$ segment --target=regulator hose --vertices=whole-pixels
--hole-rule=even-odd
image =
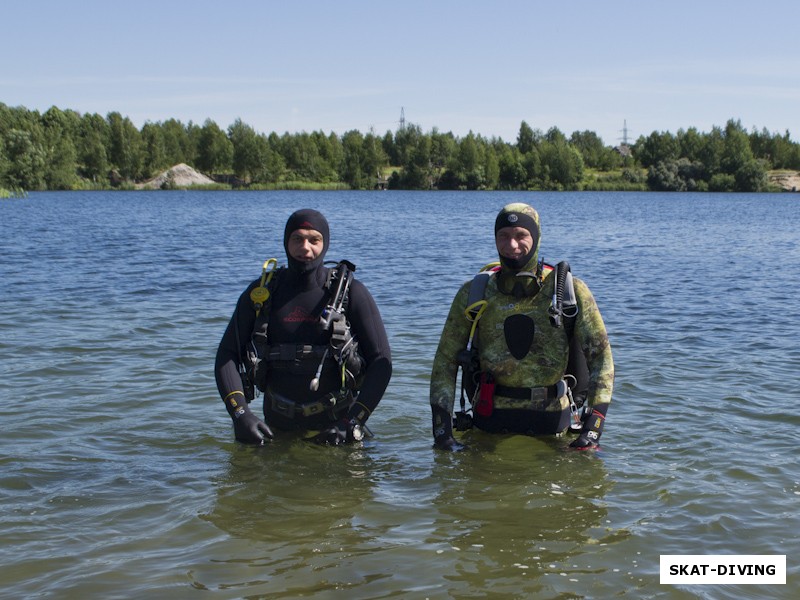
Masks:
[[[555,277],[556,277],[553,296],[551,305],[548,310],[551,324],[557,328],[561,327],[563,314],[563,300],[565,284],[567,275],[570,271],[570,267],[568,261],[562,261],[555,266]]]

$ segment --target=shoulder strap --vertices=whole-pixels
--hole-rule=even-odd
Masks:
[[[469,288],[467,304],[464,312],[467,319],[475,324],[480,317],[486,304],[485,299],[485,291],[491,277],[496,274],[499,269],[499,262],[494,262],[486,265],[474,276]]]
[[[467,302],[465,310],[465,314],[470,321],[476,321],[482,311],[480,310],[482,305],[485,305],[485,292],[489,280],[494,273],[490,271],[482,271],[475,275],[470,285]]]
[[[279,285],[285,272],[285,267],[273,267],[271,272],[265,272],[271,260],[277,262],[274,258],[269,261],[265,262],[260,284],[252,290],[250,296],[256,316],[251,334],[250,346],[254,347],[253,352],[260,357],[260,351],[255,346],[263,347],[267,346],[267,337],[272,296]]]

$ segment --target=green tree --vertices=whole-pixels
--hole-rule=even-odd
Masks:
[[[676,136],[679,148],[679,156],[686,158],[690,161],[701,161],[704,142],[702,137],[696,128],[692,127],[685,131],[681,129]]]
[[[622,165],[622,158],[620,154],[612,148],[605,146],[601,138],[594,132],[586,130],[582,132],[574,131],[570,138],[570,144],[580,152],[586,167],[598,169],[602,171],[608,171],[618,168]]]
[[[546,186],[558,189],[573,189],[577,188],[583,177],[584,164],[583,159],[579,151],[555,135],[555,142],[543,142],[539,148],[542,168],[544,175],[543,182]]]
[[[11,129],[3,135],[4,147],[4,155],[7,161],[7,165],[5,173],[5,182],[10,189],[33,190],[42,190],[46,188],[44,176],[47,154],[40,144],[35,143],[30,132],[16,129]]]
[[[486,145],[484,149],[484,164],[483,168],[484,174],[484,184],[487,189],[496,189],[499,183],[499,176],[500,172],[499,165],[499,160],[495,149],[491,146]]]
[[[498,188],[510,190],[524,189],[527,178],[527,174],[522,162],[520,153],[518,149],[506,146],[502,149],[498,158]]]
[[[232,169],[234,152],[233,144],[224,131],[211,119],[207,119],[199,132],[196,157],[196,167],[207,174],[229,173]]]
[[[290,172],[290,177],[304,181],[323,182],[335,180],[336,174],[332,167],[322,158],[317,142],[318,138],[304,132],[295,135],[285,134],[282,141],[283,153],[287,168]]]
[[[80,124],[80,120],[77,114],[72,111],[62,111],[56,107],[52,107],[42,115],[43,135],[42,147],[46,155],[45,169],[43,175],[47,189],[67,190],[73,188],[77,181],[77,153],[74,141]]]
[[[116,168],[122,177],[129,180],[133,180],[139,177],[142,172],[143,158],[141,138],[140,133],[128,118],[117,112],[108,113],[107,119],[109,126],[109,145],[107,154],[112,167]]]
[[[314,167],[314,171],[317,172],[315,181],[332,182],[340,180],[340,171],[344,157],[344,153],[341,139],[333,133],[326,136],[322,131],[311,132],[309,137],[311,142],[316,146],[316,155]]]
[[[410,167],[412,162],[412,157],[415,153],[418,154],[420,144],[423,137],[420,127],[414,124],[407,124],[404,128],[397,131],[394,137],[396,160],[395,164],[404,168]],[[417,155],[417,167],[419,158]]]
[[[109,168],[106,148],[108,144],[109,134],[107,121],[101,116],[96,114],[84,114],[81,118],[76,146],[79,175],[96,183],[107,180]]]
[[[430,135],[431,143],[431,162],[434,169],[439,170],[443,169],[448,163],[455,153],[458,145],[452,132],[444,133],[439,132],[437,128],[433,128]]]
[[[544,140],[553,144],[562,144],[562,145],[567,143],[567,139],[563,132],[562,132],[556,127],[552,127],[546,132]]]
[[[165,165],[169,167],[183,163],[193,166],[195,166],[195,139],[194,132],[197,128],[193,126],[190,121],[189,126],[184,126],[180,121],[173,118],[166,121],[160,124],[164,150],[164,157]]]
[[[363,163],[365,162],[363,138],[362,134],[356,130],[352,130],[345,133],[342,139],[342,144],[344,152],[343,166],[341,173],[342,180],[354,189],[362,189],[369,186],[373,176],[371,172],[364,172],[363,167]]]
[[[249,183],[261,173],[264,156],[262,154],[263,147],[259,140],[259,136],[252,127],[243,123],[241,119],[237,119],[229,128],[228,135],[233,145],[233,169],[236,176]]]
[[[362,148],[362,169],[369,177],[366,183],[369,188],[374,187],[377,176],[388,163],[387,157],[383,150],[380,140],[372,133],[368,133],[363,139]]]
[[[735,176],[724,173],[716,173],[709,179],[708,190],[712,192],[731,192],[735,190],[736,186]]]
[[[532,151],[536,146],[535,134],[532,128],[528,125],[526,121],[522,121],[520,127],[517,138],[517,147],[520,153],[524,155]]]
[[[604,163],[603,159],[606,149],[600,137],[594,132],[586,130],[582,132],[576,131],[571,134],[570,139],[570,144],[580,152],[586,166],[590,168],[600,168]]]
[[[148,122],[143,127],[141,131],[142,151],[142,176],[145,178],[153,177],[173,165],[168,164],[166,157],[166,152],[162,127]]]
[[[788,129],[784,135],[776,134],[772,135],[764,128],[761,132],[753,131],[750,135],[750,144],[755,158],[766,160],[775,169],[800,169],[800,163],[796,160],[798,155],[797,153],[798,145],[792,143]]]
[[[694,191],[703,190],[706,185],[702,180],[704,168],[701,162],[692,162],[687,158],[683,157],[678,159],[663,161],[649,168],[647,182],[650,189],[657,191]]]
[[[522,165],[525,171],[525,180],[524,185],[526,189],[537,189],[541,187],[544,177],[544,173],[541,156],[539,150],[535,148],[522,156]]]
[[[766,190],[768,183],[767,168],[764,160],[752,159],[739,167],[734,175],[736,190],[742,192],[761,192]]]
[[[774,168],[779,169],[791,169],[800,170],[800,145],[791,143],[789,131],[787,129],[783,136],[777,135],[773,136],[769,157]]]
[[[468,135],[457,141],[456,151],[449,160],[446,169],[439,179],[439,187],[443,189],[478,189],[484,185],[484,177],[482,159],[478,141],[474,133],[470,131]]]
[[[720,165],[723,172],[735,175],[738,170],[751,162],[754,158],[750,145],[750,141],[749,137],[739,121],[729,120],[726,126],[723,141],[723,147]]]
[[[388,158],[389,164],[395,166],[399,166],[400,164],[394,136],[391,131],[387,131],[381,139],[381,144],[383,151]]]
[[[402,181],[403,187],[407,189],[430,189],[433,181],[433,175],[431,165],[431,142],[430,137],[419,135],[413,138],[415,145],[407,148],[410,154],[408,163],[404,170]]]
[[[678,175],[678,160],[667,160],[665,161],[660,161],[655,165],[651,165],[648,169],[648,173],[647,184],[650,189],[656,191],[686,191],[686,181]]]
[[[263,167],[259,177],[263,181],[269,183],[277,183],[285,179],[287,171],[286,165],[282,155],[277,151],[273,147],[271,140],[269,138],[264,140],[263,146],[265,154],[263,160]]]
[[[402,160],[406,160],[405,164],[400,165],[403,172],[389,178],[389,187],[395,189],[430,189],[434,182],[434,174],[431,162],[431,137],[422,135],[418,127],[414,125],[407,125],[405,129],[397,132],[396,138],[402,146],[400,154]]]
[[[721,171],[722,158],[724,146],[724,142],[722,130],[718,127],[714,127],[709,133],[702,137],[702,144],[699,153],[699,160],[703,163],[709,182],[713,176]],[[719,189],[713,191],[725,191]]]
[[[4,186],[11,187],[7,181],[7,173],[9,165],[9,162],[5,154],[5,150],[4,135],[0,132],[0,190],[4,189]]]
[[[647,138],[641,137],[637,141],[634,147],[634,152],[639,161],[642,166],[647,167],[653,166],[660,162],[666,162],[679,159],[679,145],[676,138],[670,132],[663,132],[661,133],[653,131]]]

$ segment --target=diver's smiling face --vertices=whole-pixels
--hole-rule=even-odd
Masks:
[[[534,241],[528,229],[521,227],[505,227],[498,230],[496,236],[496,245],[498,252],[501,257],[512,259],[518,259],[524,257],[532,250]]]
[[[312,229],[298,229],[290,234],[287,246],[288,253],[295,260],[306,263],[315,260],[322,253],[324,245],[323,235],[319,231]]]

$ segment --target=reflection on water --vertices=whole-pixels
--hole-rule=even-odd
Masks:
[[[324,591],[353,590],[361,597],[379,597],[382,585],[417,593],[464,595],[475,589],[490,589],[499,594],[535,593],[549,587],[538,580],[550,573],[561,573],[559,564],[590,546],[626,536],[624,532],[610,533],[603,497],[611,485],[601,460],[597,455],[565,452],[561,441],[526,438],[473,436],[469,450],[451,456],[425,449],[430,464],[417,471],[387,454],[381,444],[369,442],[360,448],[325,449],[297,440],[284,439],[266,448],[235,448],[227,470],[215,480],[216,500],[212,510],[202,517],[251,549],[222,560],[223,564],[233,563],[238,578],[246,570],[249,593],[279,596],[275,589],[290,590],[297,595]],[[193,573],[194,586],[210,590],[227,586],[218,568]],[[258,581],[257,574],[266,570],[270,580]]]
[[[518,436],[489,439],[480,435],[467,461],[460,461],[462,457],[437,456],[437,476],[441,482],[441,490],[433,502],[437,512],[431,542],[445,545],[438,551],[443,561],[443,574],[450,582],[447,589],[459,597],[473,589],[489,590],[507,597],[519,594],[540,594],[547,589],[546,575],[561,572],[560,564],[589,545],[600,543],[594,536],[607,515],[603,497],[610,486],[601,460],[596,456],[563,451],[563,445]]]
[[[787,554],[788,580],[797,577],[800,480],[794,455],[800,418],[790,393],[799,387],[800,260],[795,201],[785,195],[394,193],[42,193],[1,203],[0,392],[6,401],[0,405],[0,589],[9,597],[194,597],[201,589],[218,598],[315,596],[329,598],[791,598],[790,586],[661,586],[657,580],[660,554]],[[465,433],[468,450],[450,455],[432,450],[427,400],[430,365],[450,302],[458,286],[494,256],[490,233],[496,211],[510,199],[532,201],[542,213],[544,257],[569,260],[573,271],[590,285],[607,322],[617,368],[616,388],[600,453],[564,452],[565,440]],[[279,254],[284,218],[301,205],[322,209],[332,224],[331,258],[350,258],[382,310],[394,354],[394,377],[370,424],[376,436],[360,447],[322,448],[285,434],[263,449],[237,445],[213,381],[213,354],[241,289],[259,273],[264,259]],[[443,237],[441,226],[455,215],[460,225]]]

